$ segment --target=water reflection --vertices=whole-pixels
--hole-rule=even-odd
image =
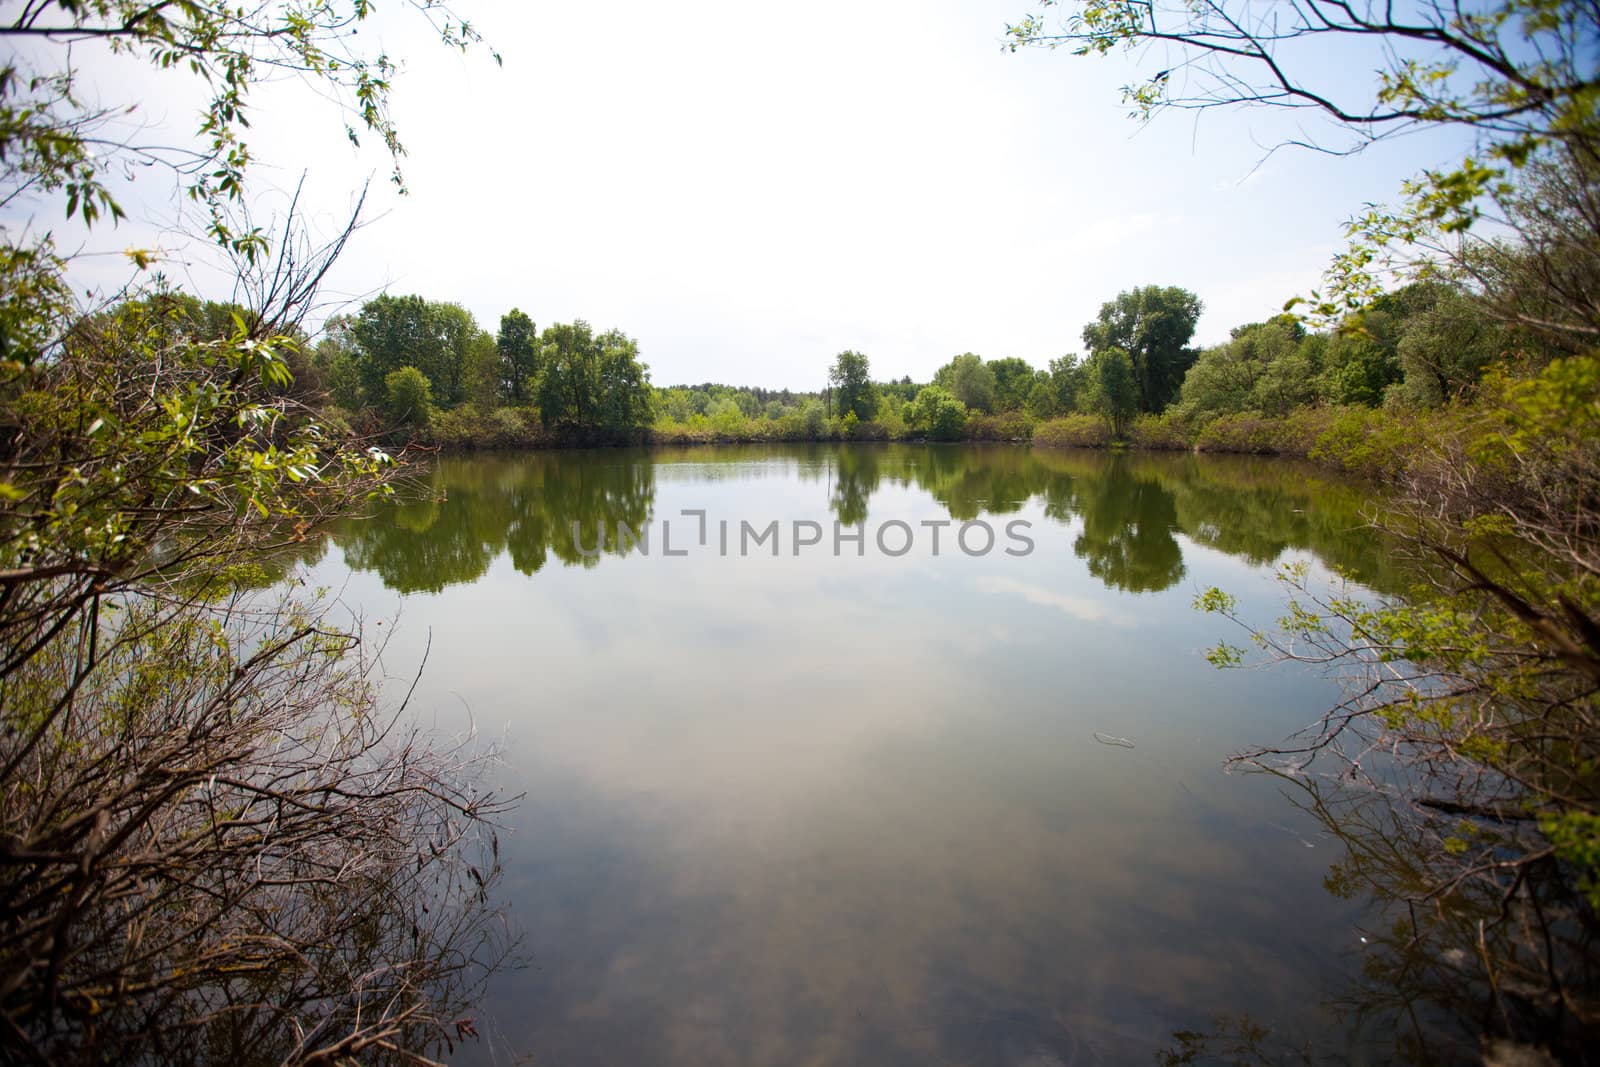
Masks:
[[[1516,825],[1489,818],[1467,820],[1442,812],[1421,821],[1404,801],[1333,778],[1273,771],[1262,771],[1280,783],[1286,800],[1318,823],[1324,836],[1339,848],[1322,881],[1328,895],[1361,905],[1360,937],[1345,949],[1353,964],[1346,981],[1331,986],[1327,1003],[1340,1018],[1393,1038],[1379,1046],[1387,1059],[1420,1067],[1430,1064],[1596,1062],[1597,1022],[1584,1009],[1600,986],[1600,944],[1587,905],[1549,857],[1530,865],[1513,881],[1468,873],[1440,845],[1441,836],[1469,836],[1490,855]],[[1218,1020],[1212,1028],[1181,1033],[1162,1060],[1167,1063],[1343,1063],[1345,1056],[1301,1035],[1242,1016]]]
[[[627,554],[615,535],[619,524],[641,531],[654,519],[657,475],[681,471],[697,483],[780,474],[804,484],[817,483],[827,513],[846,527],[868,523],[874,497],[891,488],[913,489],[929,496],[954,523],[1016,514],[1035,501],[1051,521],[1076,527],[1072,550],[1107,589],[1135,593],[1167,591],[1186,577],[1183,540],[1260,565],[1290,550],[1303,550],[1379,589],[1394,584],[1393,564],[1365,524],[1363,492],[1315,470],[1277,461],[954,446],[866,445],[831,448],[688,448],[652,452],[621,450],[443,458],[417,486],[372,516],[347,522],[333,532],[351,568],[379,573],[388,587],[401,592],[433,592],[481,578],[503,553],[521,574],[537,574],[553,555],[564,565],[594,567],[603,557]],[[593,531],[607,530],[603,553],[582,551],[573,536],[574,524],[585,533],[585,549],[594,547]],[[733,514],[726,517],[764,523],[773,516]]]
[[[482,577],[495,559],[504,552],[519,573],[531,575],[543,569],[552,554],[565,565],[595,566],[601,554],[581,551],[571,532],[574,521],[590,532],[599,524],[613,531],[618,522],[641,529],[650,517],[655,493],[653,465],[621,454],[589,453],[578,463],[562,453],[545,452],[487,459],[453,457],[441,460],[426,477],[374,514],[346,521],[333,533],[352,569],[377,571],[389,588],[402,592],[433,592]],[[614,538],[607,542],[606,552],[621,552]]]
[[[414,705],[449,726],[506,732],[502,790],[527,797],[502,840],[507,890],[534,966],[498,981],[480,1016],[498,1054],[557,1064],[990,1064],[1011,1067],[1153,1061],[1181,1027],[1198,1034],[1222,1014],[1248,1013],[1280,1033],[1313,1035],[1339,1053],[1358,1047],[1324,1003],[1350,980],[1361,902],[1322,891],[1332,844],[1313,813],[1289,813],[1272,780],[1220,773],[1228,753],[1293,732],[1330,702],[1327,680],[1280,672],[1219,675],[1200,654],[1221,635],[1190,603],[1196,587],[1224,584],[1262,616],[1279,607],[1265,564],[1298,552],[1352,570],[1377,587],[1397,580],[1387,555],[1362,526],[1363,493],[1309,470],[1262,461],[949,446],[703,448],[443,458],[423,491],[339,528],[316,576],[376,619],[411,592],[385,657],[405,687],[428,650]],[[663,557],[660,529],[687,508],[730,520],[863,524],[987,521],[1030,523],[1037,549],[1025,558],[946,551],[936,559],[923,540],[906,557],[821,551]],[[655,525],[650,555],[579,552],[571,524],[585,531]],[[1095,733],[1133,740],[1133,749],[1097,743]]]

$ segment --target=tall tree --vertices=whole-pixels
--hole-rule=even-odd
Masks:
[[[624,439],[649,424],[653,398],[646,365],[639,363],[637,342],[615,329],[595,337],[589,323],[579,319],[571,324],[554,324],[542,333],[538,393],[540,412],[546,426],[561,434],[583,438]]]
[[[363,387],[370,404],[385,404],[387,375],[405,366],[415,367],[427,377],[434,400],[444,406],[452,406],[467,398],[467,386],[483,334],[469,311],[457,304],[428,301],[419,295],[399,296],[384,294],[365,303],[348,330],[355,348]]]
[[[540,413],[546,425],[552,429],[587,430],[593,425],[595,401],[598,390],[597,353],[592,328],[582,319],[569,324],[553,324],[541,334],[540,359],[543,369],[538,391]]]
[[[995,410],[995,372],[978,354],[964,353],[955,357],[936,372],[934,381],[970,409],[985,412]]]
[[[1049,366],[1049,386],[1053,399],[1053,406],[1056,412],[1064,414],[1077,410],[1079,395],[1084,386],[1085,364],[1075,352],[1050,361]]]
[[[838,354],[829,374],[829,382],[835,391],[837,402],[837,412],[841,417],[853,412],[862,421],[871,420],[876,413],[878,404],[876,391],[871,381],[868,357],[851,349]]]
[[[1175,287],[1146,286],[1123,292],[1101,307],[1098,318],[1083,329],[1083,341],[1093,354],[1114,348],[1122,350],[1130,360],[1140,411],[1158,413],[1176,398],[1186,372],[1197,356],[1189,346],[1203,305],[1194,293]]]
[[[454,405],[469,399],[469,389],[475,376],[486,381],[489,371],[488,358],[493,351],[493,341],[478,325],[473,315],[458,303],[434,302],[428,306],[428,321],[438,340],[443,391],[436,388],[435,396],[445,404]]]
[[[598,377],[599,391],[597,427],[609,437],[623,439],[649,424],[652,417],[653,391],[649,383],[648,366],[640,362],[637,342],[618,330],[610,330],[596,338],[598,353]]]
[[[1024,406],[1035,383],[1034,368],[1023,359],[1016,357],[1006,357],[988,361],[987,365],[994,377],[994,409],[1000,411],[1016,410]]]
[[[519,309],[514,309],[502,316],[496,344],[501,366],[500,373],[505,394],[513,403],[520,404],[529,399],[532,381],[538,371],[538,338],[533,320]]]

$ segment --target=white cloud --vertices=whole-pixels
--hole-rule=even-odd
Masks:
[[[1129,615],[1112,610],[1108,603],[1039,588],[1014,579],[987,577],[976,580],[976,588],[983,593],[1017,596],[1032,604],[1057,610],[1084,622],[1103,622],[1120,627],[1133,627],[1136,623]]]

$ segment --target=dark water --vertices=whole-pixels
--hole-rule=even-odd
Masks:
[[[1399,582],[1390,554],[1363,525],[1364,492],[1280,462],[961,447],[869,446],[531,454],[442,460],[431,476],[431,499],[399,504],[341,529],[313,575],[394,635],[384,666],[403,685],[431,642],[414,706],[449,730],[468,722],[505,744],[498,784],[525,797],[502,838],[506,901],[529,965],[497,976],[478,1020],[487,1040],[470,1053],[551,1064],[1153,1064],[1184,1032],[1244,1018],[1284,1040],[1359,1058],[1369,1040],[1346,1001],[1367,960],[1365,906],[1332,869],[1346,852],[1271,776],[1223,772],[1229,753],[1307,725],[1338,693],[1332,681],[1295,669],[1219,673],[1202,654],[1231,630],[1191,607],[1196,591],[1218,584],[1262,621],[1282,611],[1273,566],[1295,558],[1344,569],[1379,590]],[[617,521],[648,537],[649,553],[615,551]],[[834,546],[834,521],[865,527],[864,543]],[[740,521],[776,537],[741,550]],[[608,527],[607,552],[588,556],[598,523]]]

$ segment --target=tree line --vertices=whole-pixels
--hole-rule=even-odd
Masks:
[[[1313,330],[1289,313],[1232,328],[1227,342],[1202,348],[1192,343],[1203,305],[1199,295],[1180,287],[1148,285],[1118,293],[1081,332],[1082,348],[1037,367],[1018,357],[985,358],[969,351],[952,357],[925,382],[873,379],[869,356],[851,349],[837,354],[820,389],[807,391],[720,384],[653,386],[635,340],[616,329],[597,334],[584,320],[538,329],[528,314],[513,308],[492,335],[460,304],[386,294],[329,321],[311,353],[298,359],[302,389],[318,389],[365,430],[397,432],[448,446],[482,447],[639,441],[893,439],[1027,439],[1044,422],[1076,418],[1078,444],[1126,439],[1136,422],[1160,419],[1190,443],[1207,424],[1230,414],[1280,417],[1311,406],[1429,410],[1471,392],[1488,368],[1498,363],[1538,361],[1538,345],[1509,329],[1465,286],[1434,279],[1410,283],[1329,329]],[[1096,420],[1101,429],[1085,433],[1083,418]]]

